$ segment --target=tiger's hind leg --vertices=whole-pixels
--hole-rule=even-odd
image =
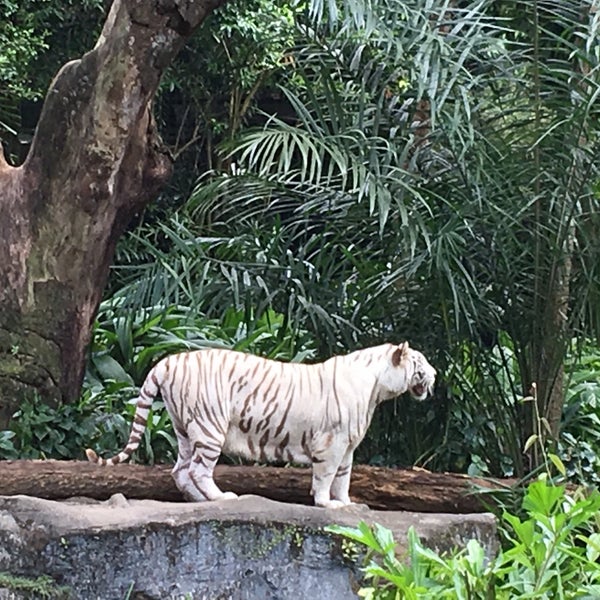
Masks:
[[[204,499],[210,500],[229,499],[238,498],[237,494],[230,492],[225,492],[221,491],[214,481],[213,476],[214,469],[221,452],[225,439],[225,435],[220,435],[213,433],[210,438],[194,441],[191,453],[191,458],[188,470],[188,476],[196,495],[202,495]]]
[[[196,502],[206,501],[208,499],[197,488],[190,477],[189,471],[192,455],[192,450],[187,433],[183,430],[176,427],[175,430],[178,441],[178,456],[177,461],[171,473],[177,487],[181,492],[186,500]]]

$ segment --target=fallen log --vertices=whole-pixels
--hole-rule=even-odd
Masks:
[[[0,495],[28,495],[57,500],[78,496],[83,496],[103,500],[118,492],[129,498],[179,501],[183,500],[170,475],[171,466],[158,465],[150,466],[127,464],[104,467],[80,461],[30,460],[0,461]],[[513,481],[480,479],[454,473],[435,473],[419,469],[402,470],[358,465],[352,471],[351,496],[354,501],[366,504],[374,509],[458,513],[481,512],[485,510],[489,494],[480,494],[475,490],[496,491],[508,489]],[[222,489],[242,494],[254,494],[281,501],[311,505],[310,486],[310,469],[279,467],[218,465],[215,472],[215,480]]]

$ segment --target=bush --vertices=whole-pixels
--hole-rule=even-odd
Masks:
[[[0,431],[0,459],[84,459],[84,450],[92,440],[100,447],[107,449],[117,448],[122,441],[127,439],[129,424],[121,415],[104,415],[105,404],[92,401],[89,394],[85,394],[78,403],[70,404],[62,404],[55,407],[50,406],[37,396],[22,402],[20,408],[14,415],[9,430]]]
[[[568,475],[570,480],[596,485],[600,484],[600,349],[587,343],[580,352],[572,352],[569,361],[570,379],[566,394],[561,435],[558,452],[566,466]]]
[[[333,526],[327,529],[359,544],[367,551],[364,570],[367,585],[359,592],[362,597],[373,600],[411,599],[502,600],[516,598],[549,599],[594,598],[600,595],[600,530],[597,513],[600,508],[600,495],[596,490],[586,495],[579,491],[572,494],[567,492],[565,486],[556,486],[543,477],[529,485],[522,503],[522,518],[505,510],[501,515],[499,529],[504,546],[496,558],[487,557],[481,544],[475,539],[469,541],[464,549],[441,555],[423,546],[414,530],[409,530],[407,555],[397,558],[396,545],[390,531],[378,525],[371,527],[362,522],[357,528]]]

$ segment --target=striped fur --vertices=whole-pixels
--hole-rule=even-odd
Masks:
[[[102,465],[113,465],[127,460],[139,445],[154,397],[160,392],[173,422],[179,445],[178,459],[172,473],[177,486],[189,500],[198,501],[236,497],[232,492],[222,492],[213,481],[213,471],[221,452],[263,462],[278,461],[313,464],[312,491],[316,505],[335,507],[350,504],[349,485],[354,450],[364,437],[376,407],[381,401],[395,397],[407,391],[415,398],[423,400],[432,390],[436,372],[422,354],[405,343],[398,345],[386,344],[335,357],[314,365],[278,362],[230,350],[210,349],[173,355],[161,360],[149,373],[140,392],[130,437],[124,450],[110,459],[101,459],[90,448],[86,452],[89,460]]]

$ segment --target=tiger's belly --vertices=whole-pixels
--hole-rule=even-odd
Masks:
[[[306,433],[298,435],[293,433],[281,431],[277,435],[269,429],[258,431],[251,430],[247,432],[242,431],[239,426],[231,425],[228,431],[223,449],[223,453],[230,456],[236,456],[260,462],[272,462],[283,463],[292,462],[302,464],[311,464],[311,459],[308,441]]]

